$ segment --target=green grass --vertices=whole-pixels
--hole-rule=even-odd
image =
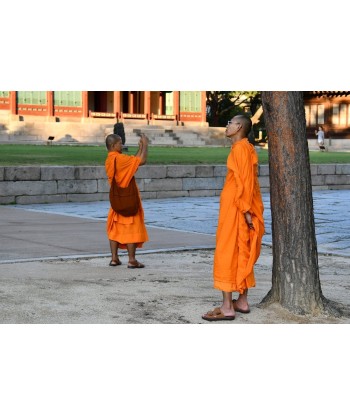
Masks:
[[[0,144],[0,166],[37,165],[103,165],[107,154],[105,146],[85,146],[81,145],[77,146],[53,145],[32,145]],[[226,164],[226,160],[230,149],[229,147],[163,147],[149,146],[148,164]],[[310,151],[310,160],[312,164],[341,163],[350,163],[350,153],[344,152],[326,152]],[[261,149],[258,153],[260,164],[268,164],[268,153],[266,149]],[[128,154],[136,154],[136,147],[129,147]]]
[[[315,151],[311,151],[309,152],[310,156],[310,163],[313,164],[349,164],[350,162],[350,152],[321,152],[317,150]]]

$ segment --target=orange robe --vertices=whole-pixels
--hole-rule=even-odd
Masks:
[[[148,236],[144,221],[144,212],[142,207],[141,198],[139,192],[140,204],[140,208],[138,212],[135,216],[125,217],[117,213],[111,208],[109,210],[106,229],[109,240],[117,241],[119,244],[119,248],[126,249],[126,244],[131,243],[137,243],[138,248],[142,247],[144,242],[148,241]],[[105,168],[109,183],[111,185],[115,167],[114,166],[114,161],[116,158],[116,180],[119,186],[123,187],[127,187],[138,168],[141,161],[140,157],[127,155],[116,152],[109,152],[105,164]]]
[[[214,288],[228,292],[236,292],[243,293],[244,290],[255,286],[255,280],[253,267],[260,254],[262,237],[264,233],[264,226],[263,213],[264,209],[257,175],[258,159],[257,154],[253,146],[245,138],[232,145],[227,161],[228,171],[223,189],[221,193],[218,224],[216,235],[216,247],[214,257]],[[254,229],[250,230],[245,220],[244,212],[251,212]]]

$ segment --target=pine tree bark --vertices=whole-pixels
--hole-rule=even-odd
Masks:
[[[272,288],[261,303],[266,305],[276,302],[293,313],[301,315],[306,314],[316,315],[323,312],[339,315],[339,311],[323,296],[320,283],[314,217],[310,166],[308,145],[306,137],[306,127],[303,97],[303,92],[268,92],[262,92],[262,99],[265,123],[268,136],[269,158],[270,194],[272,225],[273,260],[272,273]]]

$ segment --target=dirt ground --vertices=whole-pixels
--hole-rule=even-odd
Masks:
[[[199,324],[279,324],[283,323],[340,324],[350,323],[350,318],[346,316],[338,318],[324,315],[316,316],[294,316],[277,305],[261,308],[259,304],[271,287],[272,251],[270,247],[264,247],[255,268],[257,286],[249,291],[249,298],[251,310],[249,314],[237,314],[235,321],[217,322],[213,323],[204,321],[200,316],[220,304],[221,292],[212,288],[213,250],[178,251],[140,254],[138,258],[147,266],[143,269],[127,269],[125,256],[121,256],[122,265],[117,267],[108,267],[109,258],[101,257],[86,259],[40,261],[34,262],[2,264],[0,299],[0,316],[3,323],[33,323],[136,324],[182,324],[186,323]],[[350,258],[319,255],[319,262],[322,291],[325,297],[350,309],[350,282],[349,278]]]

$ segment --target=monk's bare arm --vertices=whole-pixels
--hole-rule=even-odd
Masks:
[[[139,145],[137,153],[136,152],[135,156],[140,157],[141,157],[142,147],[142,143],[140,139],[139,144]]]
[[[148,139],[143,133],[140,138],[139,149],[136,155],[140,157],[141,159],[140,165],[142,165],[146,164],[147,160],[148,152]]]

